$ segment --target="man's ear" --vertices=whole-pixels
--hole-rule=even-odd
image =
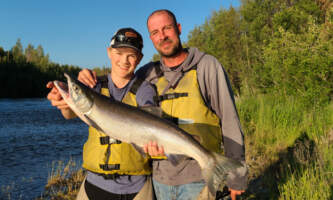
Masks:
[[[107,47],[107,54],[109,59],[111,60],[111,55],[112,47]]]
[[[180,34],[181,36],[181,24],[178,23],[177,26],[179,36]]]

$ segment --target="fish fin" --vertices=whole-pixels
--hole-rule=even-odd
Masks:
[[[202,142],[202,140],[200,136],[195,135],[191,135],[192,137],[200,143]]]
[[[142,109],[141,110],[148,112],[156,116],[161,117],[162,117],[163,113],[162,109],[160,107],[156,106],[142,106],[138,108]]]
[[[215,195],[217,190],[222,190],[226,183],[227,177],[236,175],[240,175],[241,176],[246,174],[246,167],[240,162],[226,157],[220,154],[214,153],[212,153],[213,159],[212,158],[213,161],[209,163],[208,164],[206,168],[202,168],[202,174],[207,184],[209,190],[212,195]]]
[[[89,124],[88,125],[93,127],[99,131],[105,133],[101,127],[99,126],[92,120],[86,115],[85,114],[83,115],[86,120],[87,120]]]

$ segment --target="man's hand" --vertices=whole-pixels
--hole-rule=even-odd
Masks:
[[[96,85],[97,81],[97,77],[96,72],[89,69],[84,69],[80,71],[78,75],[78,80],[84,84],[90,87],[91,88],[92,88]]]
[[[55,86],[53,82],[48,82],[46,86],[48,88],[52,88],[50,92],[48,93],[47,98],[51,103],[52,105],[57,107],[57,108],[61,110],[62,109],[69,109],[69,107],[65,101],[63,99],[58,90]],[[62,82],[59,82],[60,87],[65,88],[66,88],[66,84]]]
[[[229,189],[230,193],[230,196],[232,200],[236,200],[236,196],[239,195],[240,195],[244,192],[246,191],[242,190],[237,190]]]
[[[164,150],[163,146],[160,146],[160,148],[154,140],[154,142],[150,141],[149,143],[144,145],[144,152],[149,154],[150,156],[154,157],[165,156]]]

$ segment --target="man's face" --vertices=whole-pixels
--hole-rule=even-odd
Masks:
[[[120,48],[108,48],[107,52],[112,65],[112,73],[118,77],[122,78],[129,79],[133,76],[135,68],[139,63],[142,57],[142,55],[138,52],[132,48],[122,47]]]
[[[148,30],[150,34],[150,38],[152,41],[156,49],[162,56],[167,57],[171,57],[177,54],[181,49],[180,41],[179,37],[181,30],[180,24],[176,25],[175,25],[173,20],[167,13],[161,12],[160,13],[156,13],[149,18],[148,23]]]

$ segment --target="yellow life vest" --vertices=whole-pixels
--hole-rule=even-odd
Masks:
[[[163,75],[158,80],[156,84],[157,90],[159,95],[158,100],[166,118],[168,118],[177,123],[180,128],[192,135],[207,149],[218,153],[222,153],[221,145],[222,141],[220,121],[218,117],[206,106],[200,91],[199,85],[197,79],[197,72],[195,67],[193,69],[185,73],[175,88],[168,88],[165,94],[161,94],[168,85],[168,82]]]
[[[111,139],[110,137],[92,127],[89,127],[89,135],[88,139],[84,145],[83,152],[83,168],[88,170],[105,176],[116,174],[121,175],[146,175],[151,174],[151,168],[148,156],[144,157],[130,144]],[[139,86],[137,85],[142,83],[139,81],[135,81],[131,89],[123,98],[122,102],[130,105],[137,106],[135,93]],[[101,94],[106,96],[110,96],[109,90],[106,84],[102,85]]]

